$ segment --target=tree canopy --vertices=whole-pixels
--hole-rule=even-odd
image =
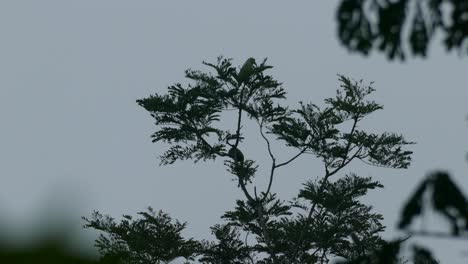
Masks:
[[[216,241],[184,239],[179,235],[186,224],[174,223],[166,213],[140,213],[144,218],[137,221],[126,215],[120,224],[96,211],[90,219],[84,218],[88,227],[105,232],[96,242],[104,257],[122,256],[126,263],[167,263],[176,257],[201,263],[325,263],[337,257],[351,261],[367,258],[375,259],[378,251],[386,248],[387,243],[379,235],[385,228],[381,222],[384,216],[373,211],[372,206],[363,204],[360,200],[368,191],[384,187],[378,181],[342,170],[353,161],[361,161],[367,164],[391,168],[406,168],[410,165],[412,152],[405,148],[414,142],[406,141],[401,135],[387,132],[379,134],[369,132],[360,128],[360,122],[383,106],[367,98],[374,90],[374,86],[339,75],[340,87],[334,97],[326,98],[322,107],[312,103],[299,102],[298,108],[293,109],[280,103],[286,98],[286,90],[266,71],[272,68],[265,59],[259,62],[250,57],[241,67],[232,66],[232,60],[219,57],[216,63],[202,62],[212,71],[186,70],[186,77],[193,82],[185,86],[178,83],[168,87],[168,94],[155,94],[137,101],[155,119],[158,129],[152,136],[154,142],[168,143],[169,147],[160,157],[161,165],[173,164],[178,161],[187,160],[201,161],[222,159],[227,170],[234,178],[244,198],[236,201],[234,208],[225,212],[221,217],[225,221],[210,228]],[[291,164],[301,155],[309,155],[318,159],[323,163],[323,172],[313,172],[300,190],[288,201],[280,200],[272,188],[277,170],[282,167]],[[270,158],[269,173],[264,176],[256,171],[260,165],[250,158],[248,147],[243,143],[248,134],[243,128],[244,122],[254,122],[265,146],[265,154]],[[272,137],[286,146],[295,150],[296,154],[282,161],[272,149]],[[227,110],[236,112],[236,118],[231,120],[231,129],[226,127],[223,112]],[[268,184],[263,191],[253,184],[254,177],[266,177]]]

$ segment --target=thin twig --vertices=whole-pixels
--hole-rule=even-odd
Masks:
[[[236,136],[236,140],[235,144],[234,145],[236,149],[238,145],[240,140],[240,136],[241,122],[242,116],[243,96],[245,85],[241,88],[241,91],[239,101],[239,106],[237,126]]]
[[[276,168],[279,168],[280,167],[288,164],[294,160],[302,154],[307,150],[307,147],[304,148],[297,154],[289,160],[285,162],[281,163],[277,165],[276,164]]]
[[[259,124],[260,129],[260,133],[262,137],[265,141],[267,145],[268,152],[272,160],[272,166],[271,166],[269,182],[268,187],[261,201],[262,202],[266,199],[271,189],[272,184],[274,175],[274,171],[276,167],[276,160],[271,150],[270,143],[268,139],[266,137],[263,132],[263,119]]]
[[[273,160],[270,173],[270,177],[268,187],[264,195],[264,196],[261,201],[262,203],[267,197],[267,196],[269,193],[272,185],[274,173],[275,167],[275,161]]]
[[[361,159],[361,163],[362,162],[366,164],[371,166],[384,168],[391,169],[403,169],[405,168],[394,167],[382,165],[380,165],[368,162]]]
[[[263,120],[259,123],[260,133],[262,137],[265,141],[267,145],[268,152],[273,162],[274,160],[275,162],[275,158],[273,154],[272,153],[270,143],[268,139],[266,137],[263,132]]]
[[[345,150],[346,155],[343,159],[343,161],[342,163],[343,165],[347,157],[347,155],[350,150],[351,144],[351,140],[350,140],[352,137],[356,127],[358,121],[358,117],[356,117],[352,120],[354,121],[353,124],[352,128],[349,134],[350,139],[348,140]]]

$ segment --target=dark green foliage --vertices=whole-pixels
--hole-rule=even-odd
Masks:
[[[196,138],[206,135],[216,134],[220,140],[223,133],[212,126],[212,123],[218,119],[221,108],[220,102],[216,96],[216,88],[219,84],[216,80],[200,73],[187,71],[187,76],[193,78],[197,77],[206,81],[212,84],[212,87],[199,82],[196,86],[185,89],[179,84],[169,87],[169,95],[160,96],[156,95],[138,101],[139,104],[152,113],[152,115],[156,120],[156,124],[165,125],[161,130],[153,134],[153,142],[162,141],[175,144],[162,157],[162,163],[165,164],[173,163],[176,159],[185,159],[192,158],[192,154],[198,159],[204,159],[213,158],[213,150],[221,150],[221,146],[218,145],[207,150],[205,143]],[[186,143],[194,140],[194,144],[184,147],[176,143],[182,142]]]
[[[301,108],[292,112],[299,114],[299,118],[287,117],[272,126],[272,133],[277,135],[279,139],[286,141],[287,145],[298,148],[302,148],[304,152],[313,154],[322,159],[327,167],[335,169],[342,167],[355,158],[379,166],[398,168],[407,168],[410,163],[412,152],[403,150],[402,146],[414,143],[405,141],[402,136],[390,133],[384,133],[380,135],[365,132],[358,129],[357,123],[369,114],[383,107],[372,101],[368,101],[364,98],[375,90],[370,86],[362,86],[362,82],[354,82],[343,76],[339,76],[342,90],[338,90],[335,98],[329,98],[324,101],[329,106],[322,110],[314,104],[305,105],[301,102]],[[352,127],[350,131],[342,132],[336,127],[348,121],[352,121]]]
[[[369,255],[377,247],[383,243],[383,241],[378,234],[386,228],[379,222],[384,218],[379,214],[371,213],[371,207],[362,204],[358,199],[365,195],[369,189],[384,188],[380,183],[371,180],[371,178],[364,178],[354,175],[342,177],[335,182],[321,181],[317,183],[311,181],[307,182],[299,194],[299,198],[312,205],[312,209],[307,208],[310,213],[307,225],[313,226],[316,233],[307,238],[307,243],[311,246],[315,248],[327,249],[331,254],[349,259],[353,259],[359,257]]]
[[[222,158],[227,170],[234,176],[245,199],[238,200],[234,209],[226,212],[222,217],[225,223],[211,228],[217,242],[184,240],[178,235],[185,225],[173,224],[162,214],[159,220],[161,229],[150,230],[157,227],[138,224],[143,220],[131,222],[127,217],[120,225],[116,225],[111,218],[103,218],[97,212],[87,226],[107,232],[107,236],[101,236],[97,244],[104,255],[120,255],[133,261],[139,259],[144,263],[150,257],[166,260],[179,256],[187,258],[197,256],[202,263],[254,263],[259,264],[276,263],[326,263],[333,257],[340,256],[350,260],[373,256],[387,244],[379,237],[385,226],[381,225],[382,215],[372,212],[372,207],[363,204],[358,200],[370,190],[383,187],[380,183],[352,174],[338,178],[339,172],[355,159],[373,165],[394,168],[408,168],[412,152],[403,149],[413,143],[405,140],[402,136],[391,133],[373,134],[360,129],[359,124],[365,117],[382,108],[379,104],[366,98],[375,90],[371,86],[339,76],[341,86],[334,97],[325,99],[324,109],[312,103],[305,104],[301,101],[298,109],[292,110],[279,104],[280,99],[285,99],[286,93],[279,82],[265,72],[273,67],[266,65],[266,59],[257,64],[256,59],[250,58],[239,68],[232,67],[231,60],[220,57],[216,64],[203,63],[212,69],[212,73],[190,70],[186,71],[186,77],[194,82],[186,87],[178,84],[169,87],[167,95],[155,95],[136,101],[155,118],[158,129],[152,136],[154,142],[168,142],[171,146],[161,157],[161,164],[171,164],[178,160],[191,159],[195,161]],[[300,156],[308,154],[319,158],[324,164],[324,173],[314,181],[307,181],[297,195],[289,202],[281,201],[272,190],[276,170],[292,162]],[[249,158],[248,146],[243,145],[244,133],[242,123],[252,121],[257,125],[271,163],[267,187],[258,193],[252,179],[257,176],[258,165]],[[272,150],[268,135],[272,135],[290,147],[297,149],[297,154],[281,163]],[[234,119],[222,120],[224,111],[233,111],[238,116]],[[165,238],[160,235],[156,238],[150,234],[164,234],[169,231],[169,241],[174,241],[161,246]],[[221,121],[231,121],[235,131],[220,127]],[[313,177],[321,172],[315,171],[309,176]],[[137,244],[143,236],[145,244]],[[127,236],[126,230],[131,230],[132,236]],[[163,254],[163,250],[171,253],[167,256]]]
[[[112,217],[104,216],[98,212],[94,212],[91,219],[83,218],[87,223],[84,227],[99,230],[105,233],[106,235],[101,234],[96,241],[96,246],[102,255],[102,260],[113,259],[118,259],[125,263],[131,264],[135,263],[152,263],[169,262],[180,257],[186,259],[193,259],[200,248],[200,243],[191,239],[185,240],[180,234],[187,224],[174,221],[166,214],[160,211],[156,214],[150,207],[147,212],[142,212],[138,213],[142,218],[134,220],[130,215],[124,215],[121,223],[116,223]]]
[[[217,242],[204,242],[204,248],[202,251],[203,255],[200,259],[200,263],[221,264],[238,264],[249,263],[251,259],[250,252],[251,254],[252,249],[248,246],[240,239],[240,235],[237,229],[232,227],[228,225],[215,225],[211,229],[217,240]]]
[[[342,0],[337,11],[338,31],[340,42],[352,51],[368,55],[374,48],[386,54],[390,60],[397,58],[404,60],[409,51],[415,56],[426,57],[429,44],[437,30],[444,32],[444,44],[448,51],[455,49],[462,52],[468,51],[466,44],[468,33],[468,3],[464,0],[397,0],[393,1],[359,0]],[[444,19],[443,5],[451,6],[449,22]],[[408,32],[404,28],[409,28]]]
[[[238,132],[234,135],[227,130],[223,130],[215,127],[222,110],[232,107],[246,111],[249,115],[266,123],[271,122],[285,114],[286,109],[273,105],[273,100],[284,98],[285,94],[279,83],[270,76],[264,75],[263,71],[272,67],[266,65],[266,59],[258,67],[254,60],[247,64],[249,69],[244,69],[242,80],[238,80],[238,75],[235,68],[231,64],[231,60],[220,57],[217,64],[203,63],[217,71],[216,76],[198,71],[186,70],[186,77],[196,82],[185,89],[179,84],[168,87],[169,95],[154,95],[136,102],[149,111],[156,121],[156,125],[162,126],[160,130],[153,134],[153,142],[161,141],[173,144],[161,157],[161,164],[170,164],[179,159],[188,159],[193,158],[197,161],[201,159],[215,159],[217,155],[226,156],[226,144],[229,139],[236,139],[236,148],[241,136]],[[207,141],[213,134],[216,136],[215,143],[211,144]]]

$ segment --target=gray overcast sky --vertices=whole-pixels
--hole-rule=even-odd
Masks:
[[[385,190],[371,193],[366,197],[385,217],[387,239],[399,234],[394,228],[401,205],[425,174],[432,169],[448,169],[468,193],[467,163],[464,156],[468,149],[467,100],[466,73],[468,58],[446,53],[438,41],[431,46],[429,60],[414,59],[405,63],[389,62],[381,55],[377,54],[367,58],[347,52],[338,42],[336,34],[335,11],[338,1],[158,1],[18,1],[1,1],[0,8],[0,114],[1,126],[0,149],[0,198],[1,220],[11,233],[22,232],[23,239],[29,238],[28,232],[40,218],[44,227],[53,220],[45,215],[57,206],[72,205],[68,212],[87,247],[91,249],[95,232],[80,230],[79,216],[89,216],[94,208],[115,217],[144,210],[148,206],[164,210],[180,220],[190,222],[186,234],[198,238],[210,238],[208,227],[220,222],[219,217],[224,211],[233,208],[235,197],[241,197],[236,185],[224,169],[221,161],[195,164],[189,161],[159,168],[157,157],[168,146],[151,143],[149,136],[155,129],[152,118],[134,102],[155,92],[165,94],[167,86],[177,82],[184,82],[184,69],[203,69],[202,60],[214,61],[218,55],[234,58],[236,65],[251,56],[260,59],[266,57],[275,68],[271,71],[289,93],[287,103],[294,108],[299,100],[321,104],[324,98],[333,96],[338,86],[337,73],[368,82],[375,81],[374,99],[386,107],[365,122],[363,126],[375,132],[391,131],[401,133],[409,140],[416,141],[413,165],[407,170],[373,168],[357,161],[344,172],[355,172],[363,176],[373,176],[385,185]],[[305,180],[322,174],[321,165],[310,156],[305,156],[280,171],[273,188],[284,199],[292,198]],[[467,263],[460,255],[468,243],[449,240],[427,240],[443,263]],[[260,161],[268,162],[264,146],[252,139],[243,152]],[[279,143],[274,147],[286,159],[290,153]],[[259,177],[257,184],[264,185],[266,179]],[[434,226],[439,223],[434,215]]]

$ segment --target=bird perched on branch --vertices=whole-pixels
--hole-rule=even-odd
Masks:
[[[232,158],[233,160],[233,161],[238,163],[243,164],[244,160],[244,156],[242,152],[236,147],[232,145],[228,152],[228,156]]]
[[[242,165],[244,161],[244,156],[242,152],[242,151],[237,148],[237,144],[233,144],[228,141],[231,139],[227,139],[225,143],[231,147],[228,151],[227,154],[228,158],[229,157],[235,162],[240,164]],[[243,139],[243,137],[239,137],[239,139]]]
[[[248,58],[241,68],[238,75],[237,80],[239,84],[239,85],[248,81],[250,77],[253,73],[254,71],[254,67],[256,64],[255,59],[253,58]]]

